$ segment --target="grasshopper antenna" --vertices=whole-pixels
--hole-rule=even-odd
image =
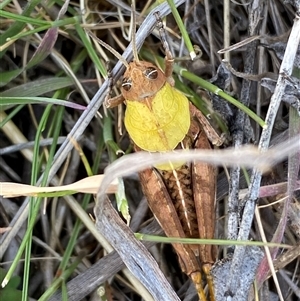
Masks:
[[[128,62],[114,49],[109,45],[103,41],[101,40],[89,30],[86,30],[86,32],[102,46],[104,47],[109,51],[124,64],[124,65],[127,69],[129,66]]]
[[[134,59],[135,62],[139,63],[140,61],[138,57],[138,54],[136,44],[136,12],[135,14],[136,9],[135,0],[132,0],[132,6],[131,4],[132,10],[132,38],[131,36],[132,43],[132,48]]]

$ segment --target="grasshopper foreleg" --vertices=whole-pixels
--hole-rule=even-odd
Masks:
[[[155,14],[157,21],[157,27],[159,31],[161,41],[162,41],[163,46],[165,53],[165,68],[164,72],[166,77],[167,77],[169,83],[173,86],[174,86],[174,81],[172,77],[173,67],[174,59],[169,47],[169,45],[167,41],[167,38],[166,31],[161,18],[160,17],[158,12],[155,13]]]

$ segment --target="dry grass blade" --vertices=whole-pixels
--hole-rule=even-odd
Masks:
[[[53,187],[36,187],[34,186],[15,183],[10,183],[0,182],[0,193],[3,197],[8,198],[24,196],[38,196],[42,194],[45,195],[58,192],[66,192],[70,191],[74,193],[85,193],[96,194],[102,181],[103,175],[96,175],[81,180],[71,184]],[[105,193],[111,194],[117,192],[117,182],[113,183]]]

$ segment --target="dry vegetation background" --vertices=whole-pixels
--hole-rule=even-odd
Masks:
[[[107,59],[113,69],[112,73],[117,81],[124,69],[114,56],[91,41],[83,29],[88,29],[122,54],[129,43],[130,3],[123,1],[87,1],[67,3],[63,1],[1,1],[0,45],[1,49],[0,100],[0,182],[37,183],[54,186],[72,183],[91,174],[99,174],[123,152],[132,152],[129,139],[123,128],[123,135],[119,135],[121,109],[104,112],[102,105],[109,82],[104,80]],[[166,22],[171,49],[176,58],[185,58],[175,62],[197,77],[212,81],[215,85],[243,103],[265,120],[270,103],[278,78],[287,84],[276,115],[274,126],[270,128],[271,145],[283,143],[283,152],[288,139],[300,133],[299,112],[300,91],[299,87],[300,49],[297,44],[287,48],[287,43],[292,27],[299,23],[299,2],[295,1],[215,1],[175,1],[181,4],[178,9],[193,44],[199,46],[204,54],[192,62],[187,59],[187,53],[177,26],[169,10]],[[32,237],[25,237],[29,202],[33,203],[33,199],[22,197],[13,199],[0,197],[0,258],[0,279],[1,281],[16,257],[17,264],[12,279],[6,288],[0,288],[0,301],[19,301],[22,293],[31,300],[152,300],[147,293],[124,267],[116,252],[107,255],[100,242],[101,238],[86,213],[93,215],[95,200],[91,195],[77,194],[71,196],[53,196],[38,199],[30,214],[34,217]],[[262,177],[261,190],[256,185],[253,191],[260,196],[249,238],[288,244],[292,249],[272,248],[270,259],[278,277],[275,281],[265,258],[258,267],[256,287],[251,287],[250,297],[255,295],[256,300],[300,300],[299,240],[300,236],[300,208],[299,185],[299,147],[297,152],[274,166]],[[217,121],[220,116],[223,122],[214,124],[220,128],[227,126],[228,146],[238,147],[244,143],[259,143],[262,131],[260,126],[223,100],[215,97],[191,81],[175,74],[176,85],[186,93]],[[242,222],[243,202],[237,202],[239,193],[247,187],[251,170],[228,169],[223,165],[218,176],[217,207],[217,238],[228,237],[228,212],[233,209],[238,213],[237,222]],[[170,245],[152,243],[150,251],[181,300],[197,299],[189,280],[182,273]],[[162,234],[154,222],[141,191],[138,177],[135,172],[124,180],[133,231]],[[157,32],[153,30],[154,18],[144,19],[153,13],[154,1],[137,1],[137,24],[144,29],[137,34],[137,47],[143,45],[140,56],[155,62],[164,55]],[[226,45],[233,45],[255,35],[259,37],[226,53],[233,69],[241,74],[234,75],[220,66],[224,55],[217,52]],[[297,51],[291,75],[279,73],[284,53]],[[32,247],[26,251],[31,257],[23,255],[18,260],[17,253],[25,240],[32,240]],[[224,278],[238,279],[246,277],[244,273],[227,269]],[[234,249],[219,247],[219,259],[225,258]],[[92,100],[91,105],[83,112],[75,104],[86,106]],[[71,101],[69,106],[59,104],[58,99]],[[119,81],[113,88],[113,94],[119,94]],[[274,190],[273,184],[282,184],[283,190]],[[123,56],[133,58],[130,47]],[[168,8],[166,3],[160,11],[163,17]],[[65,137],[70,134],[75,139],[70,144]],[[25,277],[26,262],[30,272]],[[232,204],[241,204],[239,208],[231,208]],[[227,24],[223,19],[227,10]],[[228,205],[228,199],[237,201]],[[104,118],[94,112],[98,110]],[[275,159],[280,153],[272,154]],[[250,260],[245,254],[244,261]],[[48,103],[52,99],[56,105]],[[244,161],[251,165],[247,157]],[[298,20],[295,15],[298,7]]]

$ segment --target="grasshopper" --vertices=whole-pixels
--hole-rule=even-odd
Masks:
[[[110,109],[125,101],[126,107],[124,120],[125,126],[133,142],[136,151],[163,152],[178,149],[212,149],[208,137],[216,137],[215,133],[204,116],[190,103],[185,95],[174,88],[174,82],[172,78],[173,64],[173,58],[168,45],[163,24],[157,12],[157,24],[165,52],[165,68],[164,72],[152,63],[139,60],[136,49],[134,52],[134,60],[128,63],[105,43],[99,39],[99,43],[115,54],[123,62],[126,67],[122,82],[121,95],[107,100],[106,104]],[[145,170],[139,173],[142,187],[150,208],[167,236],[185,238],[205,238],[210,239],[214,238],[215,207],[216,171],[214,167],[204,163],[194,163],[188,164],[183,162],[176,165],[168,163]],[[211,301],[215,300],[214,295],[213,282],[209,271],[216,258],[216,248],[210,245],[195,245],[174,243],[173,246],[179,258],[181,268],[193,281],[201,301],[207,300],[202,281],[202,271],[206,275]],[[215,138],[212,143],[219,145],[221,140]]]

